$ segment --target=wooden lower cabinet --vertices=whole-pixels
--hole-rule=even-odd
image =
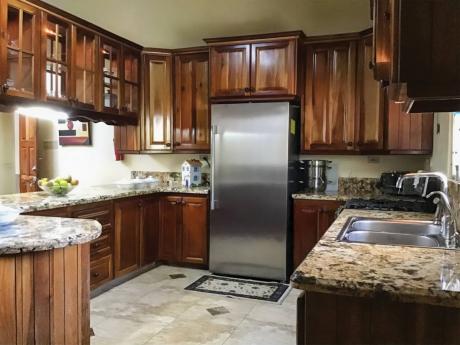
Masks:
[[[5,255],[0,257],[0,345],[32,344],[90,345],[90,320],[89,243],[50,250],[12,255]]]
[[[293,241],[294,245],[293,252],[293,262],[294,268],[298,266],[304,260],[306,256],[315,246],[329,227],[334,221],[336,212],[342,203],[338,201],[312,200],[294,200],[294,218]]]
[[[187,263],[205,265],[208,261],[208,204],[207,197],[184,197],[170,196],[163,199],[161,205],[161,220],[159,240],[159,259],[167,262],[185,264]]]
[[[137,270],[140,265],[140,237],[141,201],[137,198],[129,199],[115,202],[114,206],[115,224],[115,240],[114,263],[114,276],[119,277],[133,271]]]
[[[182,198],[175,196],[167,196],[161,200],[161,219],[159,237],[159,259],[170,262],[174,262],[178,261],[177,251],[178,253],[178,236],[181,224],[181,220]]]
[[[174,264],[189,264],[206,265],[208,261],[208,196],[157,195],[152,195],[129,198],[40,211],[28,213],[32,215],[54,217],[66,217],[88,219],[93,219],[102,224],[102,234],[96,239],[90,242],[90,279],[91,289],[95,289],[114,279],[136,271],[159,260]]]
[[[113,251],[114,235],[113,226],[114,222],[113,217],[113,204],[110,200],[106,202],[92,203],[90,204],[75,206],[70,209],[69,213],[72,218],[91,219],[98,221],[102,226],[101,236],[90,242],[90,258],[91,262],[90,277],[91,289],[94,289],[112,280],[113,278]]]
[[[382,293],[373,298],[339,295],[306,291],[300,295],[297,304],[297,345],[322,344],[439,344],[459,344],[460,334],[460,309],[417,303],[405,303],[391,300]]]
[[[160,202],[161,198],[156,196],[143,198],[142,200],[141,207],[141,219],[140,228],[141,232],[140,241],[140,259],[141,267],[152,263],[156,261],[158,257],[158,252],[160,216]]]
[[[182,221],[181,244],[181,263],[203,264],[207,264],[208,240],[208,207],[207,198],[199,197],[184,197],[182,204]]]

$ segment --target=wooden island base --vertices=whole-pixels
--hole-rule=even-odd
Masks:
[[[0,256],[0,345],[21,345],[30,344],[45,345],[49,344],[62,345],[83,345],[90,344],[89,287],[89,243],[45,251],[31,252],[23,254]]]
[[[368,298],[352,297],[306,291],[298,298],[297,345],[316,344],[460,344],[460,309],[423,304],[395,302],[384,298]]]

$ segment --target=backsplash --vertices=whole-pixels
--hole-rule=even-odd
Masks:
[[[169,172],[147,171],[131,171],[131,178],[145,178],[150,176],[158,179],[161,184],[168,184],[170,180],[176,183],[181,183],[181,172]],[[202,173],[202,182],[201,186],[209,186],[209,173]]]
[[[364,197],[374,197],[379,196],[383,193],[376,187],[379,179],[375,178],[368,178],[346,177],[340,177],[338,181],[338,194],[343,196]]]

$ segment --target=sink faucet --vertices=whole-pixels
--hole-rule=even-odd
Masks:
[[[429,198],[436,195],[437,196],[433,201],[437,206],[437,208],[434,219],[434,224],[441,225],[441,233],[445,240],[448,247],[456,247],[457,243],[457,234],[458,232],[456,219],[457,215],[457,211],[455,207],[455,204],[451,205],[449,198],[447,194],[441,191],[433,191],[425,197]]]
[[[423,172],[419,173],[410,173],[406,174],[399,178],[396,184],[396,188],[401,189],[403,185],[403,182],[408,179],[425,178],[425,184],[424,189],[421,197],[425,197],[427,192],[428,182],[429,178],[437,178],[441,183],[441,191],[445,194],[447,194],[448,190],[448,179],[446,175],[440,172]]]

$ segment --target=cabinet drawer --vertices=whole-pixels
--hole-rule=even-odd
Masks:
[[[109,255],[97,260],[91,261],[90,268],[90,284],[91,290],[113,279],[112,261],[112,257],[113,256]]]
[[[107,255],[112,254],[112,237],[109,235],[103,235],[91,242],[90,247],[90,254],[92,259],[96,258],[94,257],[99,257]]]
[[[113,222],[113,213],[112,204],[104,202],[104,203],[91,204],[77,207],[72,210],[72,218],[90,219],[98,221],[102,226],[102,233],[110,232]]]

